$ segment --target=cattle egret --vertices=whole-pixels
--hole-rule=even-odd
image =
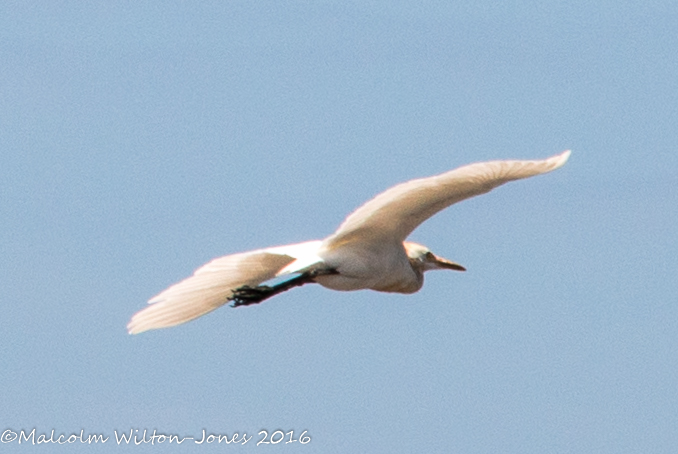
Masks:
[[[496,161],[471,164],[436,176],[412,180],[395,186],[376,196],[350,214],[334,233],[325,239],[234,254],[215,259],[196,270],[192,276],[170,287],[151,299],[148,307],[135,314],[127,326],[129,333],[134,334],[149,330],[173,326],[192,320],[231,302],[233,307],[259,303],[265,299],[294,287],[310,283],[317,283],[327,288],[342,291],[368,289],[384,292],[413,293],[422,288],[425,271],[441,269],[465,271],[461,265],[437,256],[425,246],[405,240],[416,227],[434,214],[459,201],[488,192],[504,183],[549,172],[562,166],[570,155],[570,150],[544,160]],[[294,277],[277,285],[267,286],[261,284],[274,278],[289,275]]]

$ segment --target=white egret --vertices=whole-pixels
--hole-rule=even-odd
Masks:
[[[434,255],[427,247],[405,240],[418,225],[439,211],[459,201],[485,193],[507,182],[549,172],[562,166],[568,159],[570,150],[544,160],[496,161],[471,164],[436,176],[412,180],[395,186],[376,196],[350,214],[334,233],[325,239],[240,253],[217,258],[197,269],[192,276],[170,287],[151,299],[148,307],[135,314],[127,326],[129,333],[134,334],[149,330],[173,326],[192,320],[231,302],[233,307],[258,303],[285,290],[308,283],[316,283],[333,290],[349,290],[370,289],[383,292],[414,293],[422,287],[424,271],[440,269],[465,271],[461,265]],[[260,285],[276,276],[297,275],[287,281],[271,286]]]

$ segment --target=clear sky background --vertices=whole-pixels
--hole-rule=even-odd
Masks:
[[[103,447],[21,447],[21,452],[118,452],[113,432],[147,429],[187,437],[210,433],[255,435],[246,446],[142,446],[129,452],[187,452],[444,453],[674,453],[678,438],[678,5],[671,1],[574,1],[375,2],[4,2],[0,7],[0,426],[0,430],[37,429],[37,433],[101,433],[111,438]],[[365,291],[342,293],[308,285],[251,308],[224,308],[183,326],[130,337],[124,326],[148,299],[213,257],[263,247],[321,238],[331,233],[348,213],[375,194],[399,182],[482,160],[542,158],[572,148],[570,162],[554,173],[510,184],[442,212],[416,231],[411,238],[468,267],[468,273],[430,272],[420,293],[407,296]],[[261,430],[308,431],[311,443],[254,447]],[[15,441],[0,448],[20,450]]]

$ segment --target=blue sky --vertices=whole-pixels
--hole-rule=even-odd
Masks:
[[[671,452],[677,444],[678,266],[678,153],[678,7],[672,2],[273,2],[66,2],[44,4],[6,3],[0,6],[0,272],[1,430],[101,434],[111,438],[102,446],[20,448],[26,451],[117,451],[113,431],[147,430],[187,437],[210,433],[255,435],[245,446],[136,446],[134,452],[209,452],[217,450],[342,453],[472,452],[476,453],[613,452]],[[332,232],[349,212],[390,185],[482,160],[548,157],[570,147],[574,151],[567,165],[552,174],[510,184],[441,212],[415,232],[412,239],[469,268],[467,273],[428,273],[424,288],[415,295],[331,292],[318,286],[305,286],[253,307],[220,310],[181,327],[128,336],[125,323],[148,299],[213,257],[256,248],[321,238]],[[255,447],[261,430],[308,431],[312,442]]]

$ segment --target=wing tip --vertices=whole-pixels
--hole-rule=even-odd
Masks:
[[[557,155],[556,155],[549,159],[553,164],[554,165],[553,170],[559,168],[565,164],[568,160],[571,154],[571,150],[565,150],[565,151]]]
[[[196,317],[181,317],[177,319],[172,310],[174,308],[161,304],[153,304],[148,307],[134,314],[126,326],[128,334],[133,335],[139,334],[147,331],[175,326],[179,324],[184,323],[191,320]]]
[[[140,326],[140,324],[136,318],[136,314],[135,314],[126,326],[127,332],[130,335],[135,335],[149,330],[153,328],[147,326],[147,327]]]

